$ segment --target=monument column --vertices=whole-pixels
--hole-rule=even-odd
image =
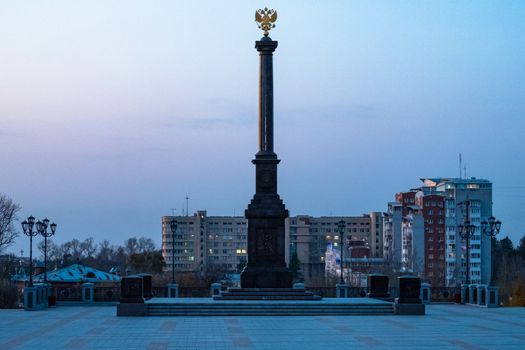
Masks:
[[[255,47],[260,55],[259,82],[259,153],[270,154],[276,155],[273,152],[273,53],[277,47],[278,43],[277,41],[272,41],[270,37],[265,36],[260,41],[256,41]]]
[[[268,31],[272,28],[277,17],[276,11],[265,9],[256,12],[256,20],[264,31],[264,37],[254,44],[260,56],[259,83],[259,150],[252,162],[255,166],[256,178],[256,185],[255,194],[245,213],[248,223],[248,262],[241,275],[241,288],[291,288],[292,284],[291,274],[285,263],[285,220],[288,216],[288,212],[285,207],[277,192],[277,164],[280,162],[273,150],[273,53],[279,44],[268,36]]]

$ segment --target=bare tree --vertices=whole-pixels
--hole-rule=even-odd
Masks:
[[[8,246],[14,243],[15,238],[18,236],[18,233],[14,226],[14,221],[16,220],[16,216],[21,207],[18,204],[14,203],[12,199],[5,195],[0,192],[0,251],[1,251]]]
[[[138,252],[139,248],[139,246],[138,241],[136,237],[131,237],[125,241],[125,250],[128,256],[130,256]]]
[[[99,248],[97,256],[97,260],[101,260],[105,262],[110,261],[114,254],[115,254],[115,250],[108,240],[104,240],[99,244]]]
[[[71,255],[75,262],[78,262],[82,256],[83,250],[81,244],[81,242],[77,239],[76,238],[65,244],[68,244],[69,242],[71,249]]]
[[[84,240],[80,245],[82,252],[84,257],[89,258],[95,257],[94,256],[97,251],[97,244],[94,243],[94,238],[90,237]]]
[[[141,237],[138,241],[138,251],[142,253],[151,252],[155,251],[155,244],[153,240],[151,238]]]

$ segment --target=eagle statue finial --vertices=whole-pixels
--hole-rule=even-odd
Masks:
[[[257,23],[258,27],[262,30],[265,37],[269,36],[269,31],[273,28],[275,28],[275,23],[277,19],[277,11],[265,7],[264,9],[260,9],[255,12],[255,20]]]

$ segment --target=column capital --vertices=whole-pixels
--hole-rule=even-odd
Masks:
[[[268,37],[264,37],[260,40],[255,42],[255,47],[259,52],[264,53],[273,53],[277,47],[278,45],[278,41],[274,41],[270,38]]]

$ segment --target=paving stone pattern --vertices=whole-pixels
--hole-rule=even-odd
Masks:
[[[429,305],[425,316],[329,316],[308,317],[302,316],[260,317],[251,316],[223,317],[116,317],[115,306],[81,306],[59,307],[43,311],[0,310],[0,349],[143,349],[154,350],[177,349],[298,349],[302,350],[335,348],[342,349],[457,349],[472,350],[505,349],[525,349],[525,308],[508,308],[488,309],[457,305]]]

